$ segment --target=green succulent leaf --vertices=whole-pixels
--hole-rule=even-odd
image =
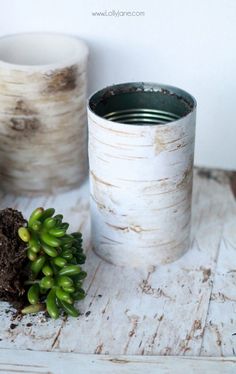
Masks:
[[[78,232],[70,234],[66,231],[69,229],[69,223],[63,221],[63,214],[55,214],[55,208],[46,209],[39,207],[34,210],[30,216],[27,227],[20,227],[18,231],[19,238],[27,244],[27,255],[31,272],[28,279],[24,282],[27,287],[27,298],[30,304],[21,310],[23,314],[34,313],[44,310],[46,310],[52,319],[57,319],[62,311],[70,316],[77,317],[79,312],[74,305],[75,301],[84,299],[86,293],[82,288],[82,284],[87,274],[79,265],[83,264],[86,258],[82,246],[82,234]]]

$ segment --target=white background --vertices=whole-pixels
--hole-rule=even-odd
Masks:
[[[192,93],[198,101],[198,109],[195,163],[199,165],[236,169],[236,66],[236,0],[99,0],[0,0],[0,35],[29,31],[53,31],[69,33],[78,35],[88,43],[90,50],[89,81],[89,93],[109,84],[127,81],[150,81],[176,85]],[[92,12],[106,11],[144,11],[146,16],[126,17],[111,17],[93,16]]]

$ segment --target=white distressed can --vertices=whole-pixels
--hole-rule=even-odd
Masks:
[[[61,34],[47,33],[28,33],[8,36],[0,38],[0,187],[20,194],[53,192],[72,188],[82,182],[87,173],[87,119],[86,108],[87,68],[88,48],[82,41],[75,37]]]
[[[148,267],[173,261],[185,253],[189,246],[190,235],[192,182],[195,130],[196,102],[194,98],[186,92],[174,87],[148,83],[126,83],[105,88],[91,96],[88,105],[90,181],[91,191],[92,242],[95,252],[102,258],[114,264],[136,267]]]

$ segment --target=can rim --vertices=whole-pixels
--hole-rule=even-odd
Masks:
[[[132,92],[131,89],[133,89],[133,92],[161,92],[164,94],[174,95],[178,97],[180,100],[185,102],[189,108],[188,112],[185,114],[180,116],[178,119],[169,121],[164,124],[157,123],[152,125],[143,123],[142,126],[167,126],[174,123],[178,122],[192,114],[196,110],[197,102],[195,98],[190,94],[186,91],[176,86],[159,83],[149,82],[128,82],[115,84],[107,86],[103,88],[92,93],[89,97],[87,101],[87,105],[88,111],[97,117],[102,119],[104,121],[113,122],[114,124],[118,124],[126,126],[141,126],[139,125],[130,123],[126,123],[117,121],[112,121],[103,116],[96,113],[96,105],[100,103],[102,99],[107,99],[112,96],[115,96],[116,92],[122,93],[123,89],[125,93]],[[110,92],[109,96],[107,94]]]
[[[27,71],[44,70],[60,68],[70,65],[76,64],[82,62],[88,58],[89,50],[87,44],[81,39],[75,35],[57,32],[45,31],[38,31],[34,32],[22,32],[4,35],[0,37],[0,44],[6,42],[9,46],[9,42],[15,43],[19,43],[21,39],[38,38],[44,39],[42,43],[48,41],[45,39],[54,38],[56,42],[65,42],[71,45],[71,51],[64,55],[60,60],[56,60],[51,62],[41,63],[18,63],[10,61],[0,56],[0,66],[6,67],[10,69],[14,69],[22,71],[27,70]]]

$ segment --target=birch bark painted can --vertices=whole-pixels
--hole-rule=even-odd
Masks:
[[[195,134],[196,110],[196,101],[190,94],[176,87],[149,83],[124,83],[105,88],[91,96],[88,103],[90,183],[91,198],[92,244],[95,252],[101,257],[109,262],[118,265],[144,268],[174,261],[187,251],[190,239],[192,182]]]
[[[27,33],[8,36],[0,38],[0,170],[1,188],[11,192],[16,192],[20,194],[34,193],[39,194],[70,189],[79,185],[87,174],[87,116],[86,109],[87,67],[88,49],[84,42],[75,37],[67,35],[50,33]]]

